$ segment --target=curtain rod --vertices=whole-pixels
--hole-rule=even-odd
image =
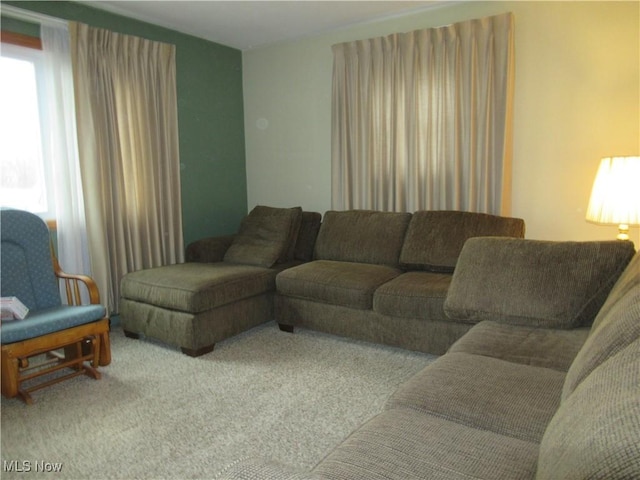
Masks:
[[[42,25],[55,26],[61,27],[62,26],[67,27],[69,23],[65,20],[31,11],[22,9],[8,5],[2,5],[0,12],[2,16],[13,18],[24,21],[35,23]]]

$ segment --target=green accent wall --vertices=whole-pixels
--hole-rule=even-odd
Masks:
[[[242,77],[242,51],[168,29],[73,2],[59,1],[3,1],[3,3],[55,17],[84,23],[94,26],[176,45],[177,90],[182,196],[183,228],[185,245],[200,238],[237,232],[241,219],[247,214],[247,198]],[[35,34],[16,26],[9,19],[3,18],[1,27],[21,33]]]

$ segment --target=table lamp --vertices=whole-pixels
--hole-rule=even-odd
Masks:
[[[618,225],[619,231],[617,238],[621,240],[629,240],[629,226],[635,226],[640,225],[640,157],[632,156],[603,158],[600,163],[593,186],[586,216],[587,221],[603,225]]]

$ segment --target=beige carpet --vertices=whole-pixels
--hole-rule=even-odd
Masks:
[[[2,478],[128,479],[211,478],[226,465],[241,457],[249,455],[264,456],[302,467],[311,467],[359,425],[382,409],[386,400],[398,385],[432,361],[433,356],[349,340],[300,329],[293,335],[281,332],[274,323],[268,323],[219,344],[212,353],[194,359],[157,342],[124,338],[120,330],[112,332],[112,365],[101,369],[104,377],[99,382],[83,376],[34,393],[35,405],[27,406],[18,400],[1,398]],[[54,468],[61,463],[61,471],[55,474],[35,471]]]

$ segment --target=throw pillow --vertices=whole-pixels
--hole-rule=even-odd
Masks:
[[[234,263],[260,266],[268,268],[279,262],[283,262],[293,258],[293,253],[302,215],[302,207],[290,208],[276,208],[264,206],[256,206],[243,220],[238,233],[224,256],[224,261]]]

